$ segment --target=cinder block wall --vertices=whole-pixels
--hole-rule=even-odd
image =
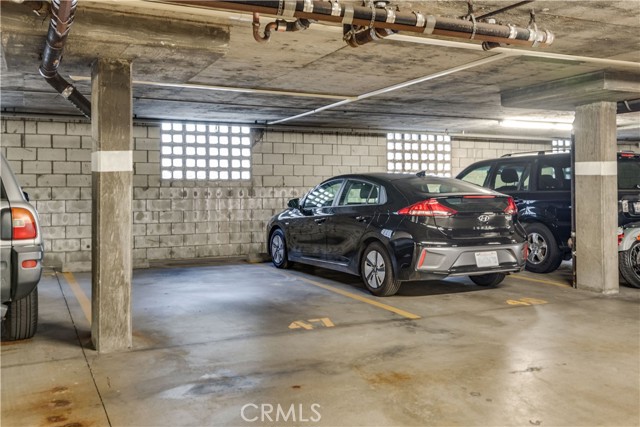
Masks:
[[[254,255],[265,251],[265,225],[271,216],[285,207],[289,199],[302,195],[308,188],[333,175],[354,172],[384,171],[386,164],[386,135],[339,135],[335,133],[296,133],[266,132],[252,150],[252,180],[244,182],[221,182],[169,181],[160,179],[160,129],[158,125],[136,125],[133,132],[134,144],[133,255],[135,267],[147,266],[149,261],[206,257],[230,257]],[[66,271],[90,270],[91,246],[91,125],[86,123],[1,119],[0,148],[39,212],[45,240],[45,264]]]
[[[252,149],[252,180],[244,182],[221,182],[169,181],[160,179],[160,129],[158,125],[136,125],[133,132],[134,148],[133,252],[134,266],[145,267],[150,261],[207,257],[230,257],[255,255],[265,251],[265,224],[270,217],[284,208],[288,200],[299,196],[323,179],[343,173],[386,171],[386,134],[287,133],[267,131]],[[91,125],[86,123],[4,118],[0,122],[0,147],[40,214],[46,249],[45,264],[66,271],[90,270],[91,244]],[[452,171],[454,175],[474,161],[513,152],[549,149],[547,144],[538,144],[469,141],[452,141]]]

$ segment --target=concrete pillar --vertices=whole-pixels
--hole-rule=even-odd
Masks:
[[[94,63],[92,71],[92,131],[93,141],[92,164],[92,341],[97,351],[102,353],[129,349],[132,343],[131,303],[132,251],[132,191],[133,171],[131,63],[123,60],[99,59]]]
[[[574,125],[575,136],[576,224],[577,287],[583,289],[606,294],[618,293],[619,288],[617,242],[617,217],[616,104],[611,102],[598,102],[577,107]]]

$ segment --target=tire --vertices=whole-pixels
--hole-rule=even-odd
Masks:
[[[283,269],[289,268],[291,264],[288,258],[288,254],[286,244],[286,242],[283,231],[280,229],[276,229],[271,235],[269,245],[269,247],[273,265],[278,268]]]
[[[529,248],[529,254],[527,258],[526,265],[526,270],[536,273],[548,273],[556,270],[562,262],[563,256],[558,246],[556,239],[549,229],[545,225],[538,223],[532,223],[524,225],[527,232],[527,237]]]
[[[640,288],[640,241],[636,241],[628,250],[619,253],[619,269],[621,275],[629,285],[636,288]]]
[[[381,297],[391,296],[397,293],[401,285],[400,281],[395,279],[392,262],[386,250],[382,244],[378,242],[374,242],[367,246],[362,256],[360,269],[362,279],[366,287],[373,295]]]
[[[10,341],[21,340],[30,338],[34,336],[36,332],[38,323],[38,293],[36,287],[32,292],[22,299],[14,301],[9,304],[5,319],[3,323],[3,340]]]
[[[491,273],[489,274],[470,276],[469,277],[476,285],[481,286],[495,286],[501,283],[505,279],[505,274],[501,273]]]

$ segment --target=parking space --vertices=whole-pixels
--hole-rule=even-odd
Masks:
[[[638,418],[638,292],[626,288],[616,297],[600,296],[566,287],[567,269],[542,277],[526,273],[510,276],[498,288],[481,288],[464,279],[416,283],[403,287],[396,297],[376,298],[369,295],[356,277],[309,267],[278,270],[268,264],[220,263],[203,266],[182,265],[134,271],[133,290],[134,347],[128,352],[98,355],[90,347],[90,328],[81,302],[90,295],[90,275],[47,273],[39,287],[43,321],[33,340],[2,345],[3,379],[3,424],[10,425],[327,425],[526,425],[633,424]]]

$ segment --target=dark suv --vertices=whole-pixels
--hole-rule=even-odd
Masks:
[[[0,156],[0,285],[2,316],[2,340],[18,340],[32,337],[36,332],[38,317],[38,300],[37,285],[42,275],[43,242],[37,213],[21,189],[4,156]]]
[[[534,153],[506,155],[500,158],[476,162],[462,171],[457,178],[507,194],[513,197],[519,209],[519,219],[528,232],[529,252],[526,266],[527,270],[538,273],[551,272],[558,268],[563,259],[570,259],[571,254],[568,242],[571,231],[571,161],[569,152],[559,153],[540,152]],[[619,226],[640,220],[640,205],[633,202],[640,200],[640,154],[629,152],[620,152],[618,156],[618,178]]]

